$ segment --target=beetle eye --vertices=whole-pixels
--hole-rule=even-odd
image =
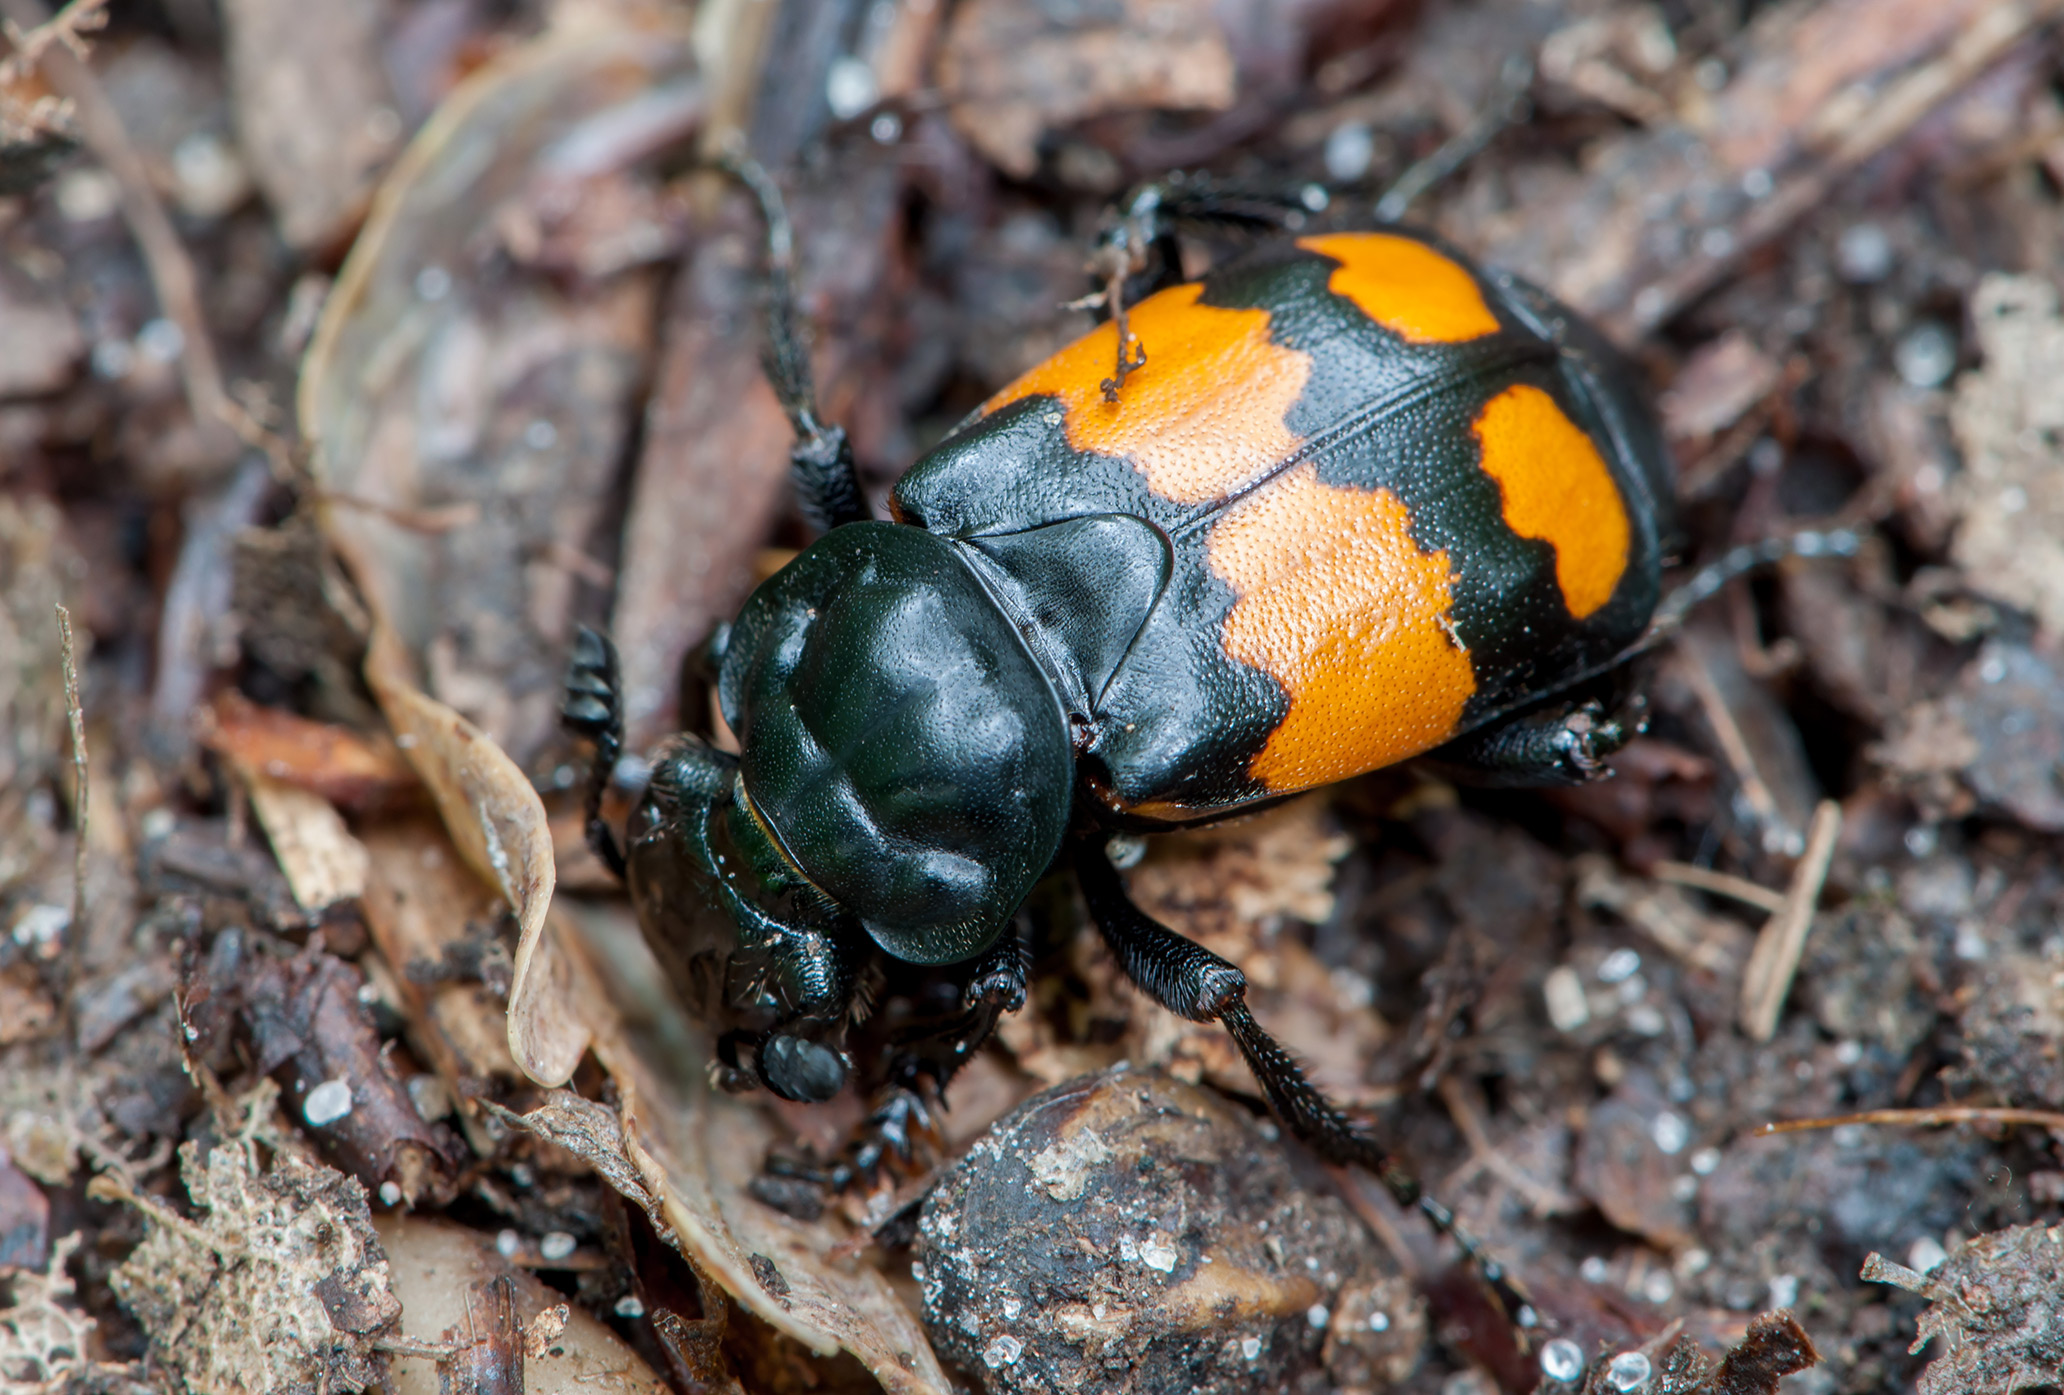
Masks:
[[[790,1035],[776,1035],[765,1041],[758,1050],[758,1071],[768,1087],[779,1096],[796,1102],[817,1103],[831,1099],[843,1088],[847,1075],[847,1064],[838,1053],[820,1044]]]

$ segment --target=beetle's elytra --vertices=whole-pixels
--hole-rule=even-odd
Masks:
[[[1660,433],[1631,369],[1602,337],[1534,287],[1471,265],[1426,237],[1395,229],[1274,241],[1195,282],[1169,286],[1130,307],[1129,331],[1146,358],[1109,382],[1121,331],[1109,322],[1002,390],[894,486],[891,522],[851,521],[834,528],[750,597],[721,650],[716,688],[740,756],[679,736],[662,751],[628,831],[627,874],[649,938],[719,1038],[731,1082],[819,1100],[844,1086],[857,987],[877,955],[924,965],[970,964],[963,1013],[890,1063],[890,1084],[938,1087],[1025,988],[1012,917],[1039,878],[1068,861],[1119,964],[1154,999],[1191,1018],[1224,1021],[1285,1121],[1326,1153],[1375,1165],[1404,1198],[1418,1188],[1312,1087],[1245,1009],[1240,971],[1132,908],[1101,846],[1108,833],[1195,824],[1426,753],[1518,782],[1585,779],[1627,733],[1597,707],[1550,700],[1624,655],[1655,612],[1672,499]],[[823,493],[852,487],[800,384],[787,383],[802,479]],[[606,645],[585,643],[568,714],[595,730],[613,699]]]

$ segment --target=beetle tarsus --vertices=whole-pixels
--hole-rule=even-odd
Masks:
[[[1150,997],[1176,1014],[1195,1021],[1216,1020],[1226,1029],[1283,1125],[1329,1161],[1363,1168],[1377,1177],[1401,1206],[1419,1210],[1438,1231],[1452,1238],[1510,1314],[1516,1316],[1533,1311],[1501,1265],[1455,1218],[1449,1208],[1425,1194],[1416,1176],[1316,1088],[1290,1053],[1258,1024],[1245,1002],[1246,979],[1236,966],[1147,916],[1132,903],[1109,860],[1095,840],[1083,840],[1075,846],[1074,868],[1092,916],[1125,974]]]
[[[624,731],[619,664],[616,650],[607,636],[583,624],[577,628],[565,684],[565,695],[561,709],[562,725],[572,734],[591,740],[595,747],[589,768],[585,798],[584,829],[587,844],[618,881],[624,881],[626,870],[624,855],[601,812],[601,803],[621,754]]]
[[[1494,787],[1532,788],[1577,786],[1611,774],[1607,761],[1645,727],[1645,701],[1633,694],[1611,706],[1592,698],[1512,715],[1441,746],[1429,754],[1426,763],[1462,783]]]

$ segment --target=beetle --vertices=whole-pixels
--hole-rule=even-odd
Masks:
[[[907,1111],[937,1090],[1028,988],[1014,917],[1042,877],[1069,868],[1120,969],[1152,999],[1186,1018],[1222,1023],[1285,1124],[1327,1158],[1362,1164],[1482,1256],[1373,1137],[1322,1095],[1247,1009],[1242,971],[1134,907],[1106,850],[1111,836],[1197,826],[1415,757],[1505,783],[1570,784],[1597,776],[1635,724],[1582,691],[1638,647],[1656,612],[1674,515],[1668,456],[1638,373],[1602,335],[1541,290],[1406,227],[1270,239],[1192,282],[1159,272],[1137,298],[1119,294],[1171,235],[1147,198],[1106,245],[1108,320],[992,397],[895,483],[886,521],[868,518],[843,432],[818,420],[788,282],[789,236],[771,180],[742,164],[768,215],[774,268],[768,369],[796,431],[795,477],[822,536],[755,591],[712,647],[716,694],[738,755],[683,733],[659,748],[619,850],[597,811],[622,736],[614,650],[591,630],[577,640],[564,717],[599,745],[587,803],[591,842],[627,883],[659,962],[716,1036],[721,1084],[826,1101],[855,1073],[847,1042],[879,962],[942,967],[961,976],[960,1012],[897,1051],[887,1073]]]

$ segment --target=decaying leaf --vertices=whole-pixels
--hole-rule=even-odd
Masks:
[[[645,375],[656,282],[644,271],[571,286],[511,269],[503,240],[580,198],[694,116],[699,100],[681,38],[638,28],[592,26],[525,44],[476,74],[447,100],[392,173],[326,307],[302,373],[297,409],[323,484],[348,501],[326,510],[325,533],[361,586],[376,623],[364,670],[398,743],[424,780],[463,858],[505,896],[521,926],[511,1001],[556,1007],[510,1015],[510,1047],[522,1068],[546,1084],[567,1080],[588,1042],[580,1013],[558,1009],[579,990],[580,970],[542,930],[556,877],[543,805],[510,750],[533,756],[554,728],[563,651],[579,560],[607,500],[633,393]],[[395,520],[433,516],[434,527],[409,530]]]
[[[685,40],[676,35],[618,25],[558,31],[513,49],[463,82],[414,141],[388,178],[323,310],[300,379],[297,412],[327,498],[323,527],[375,614],[399,639],[409,681],[464,716],[523,765],[555,739],[559,686],[578,588],[608,583],[608,569],[591,558],[650,362],[659,277],[641,265],[598,277],[558,276],[530,266],[524,255],[542,225],[571,215],[621,181],[638,182],[637,161],[690,128],[701,106]]]
[[[2053,1387],[2064,1366],[2064,1290],[2057,1281],[2064,1268],[2064,1227],[2035,1224],[1980,1235],[1959,1246],[1941,1265],[1924,1276],[1872,1253],[1862,1270],[1864,1279],[1895,1284],[1931,1299],[1931,1306],[1920,1318],[1913,1352],[1937,1341],[1934,1356],[1919,1382],[1920,1395],[2009,1395]]]
[[[0,1310],[0,1386],[22,1395],[44,1395],[69,1389],[74,1374],[89,1366],[89,1343],[97,1320],[66,1302],[74,1298],[76,1286],[66,1268],[81,1241],[76,1232],[55,1242],[47,1264],[39,1269],[13,1270],[13,1302]]]
[[[390,1330],[401,1309],[390,1289],[387,1257],[373,1229],[365,1192],[358,1183],[304,1156],[275,1125],[276,1089],[265,1083],[244,1102],[243,1128],[204,1153],[197,1142],[179,1148],[181,1175],[199,1216],[188,1222],[153,1204],[146,1212],[149,1233],[111,1278],[111,1286],[150,1336],[154,1360],[199,1391],[264,1391],[296,1387],[356,1391],[381,1383],[385,1363],[373,1341]]]

